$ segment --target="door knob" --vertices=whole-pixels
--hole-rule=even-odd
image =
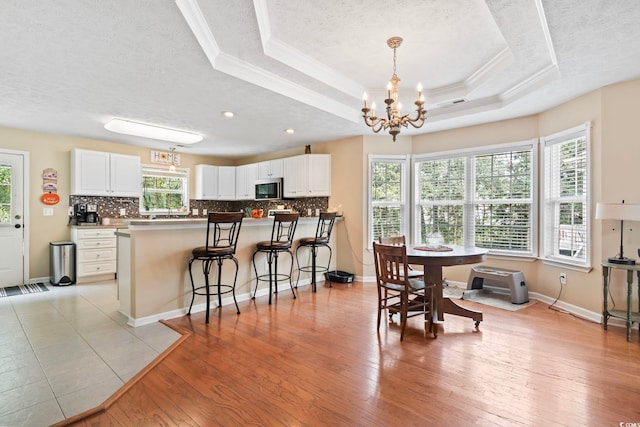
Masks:
[[[20,227],[21,229],[21,224],[15,224],[15,226],[14,227],[19,229]]]

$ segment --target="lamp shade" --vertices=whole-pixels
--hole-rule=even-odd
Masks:
[[[611,220],[636,221],[640,221],[640,204],[610,203],[597,203],[595,217],[596,219]]]

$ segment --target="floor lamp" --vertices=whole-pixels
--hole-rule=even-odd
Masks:
[[[597,203],[595,218],[603,220],[619,220],[621,224],[620,227],[620,250],[618,256],[608,258],[608,262],[618,264],[623,264],[632,265],[636,263],[634,259],[624,257],[623,248],[623,239],[624,221],[640,221],[640,205],[636,204],[625,204],[624,201],[621,203]]]

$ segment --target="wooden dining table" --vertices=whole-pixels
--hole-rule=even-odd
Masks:
[[[488,250],[483,248],[453,245],[437,248],[429,248],[419,245],[417,246],[407,246],[407,260],[409,264],[422,265],[424,269],[424,278],[425,284],[435,284],[435,290],[434,294],[435,304],[435,310],[434,317],[439,321],[444,321],[444,313],[471,318],[475,321],[476,328],[483,319],[482,312],[466,308],[459,305],[451,299],[443,297],[443,267],[479,263],[485,261]]]

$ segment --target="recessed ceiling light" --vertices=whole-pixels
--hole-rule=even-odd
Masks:
[[[225,117],[230,118],[234,117],[235,114],[233,112],[229,111],[224,111],[223,114]]]
[[[203,136],[198,134],[179,130],[173,129],[121,119],[112,119],[104,125],[107,130],[118,133],[154,139],[184,144],[193,144],[203,140]]]
[[[292,134],[296,131],[294,129],[290,128],[286,129],[285,128],[285,132],[289,134]]]

